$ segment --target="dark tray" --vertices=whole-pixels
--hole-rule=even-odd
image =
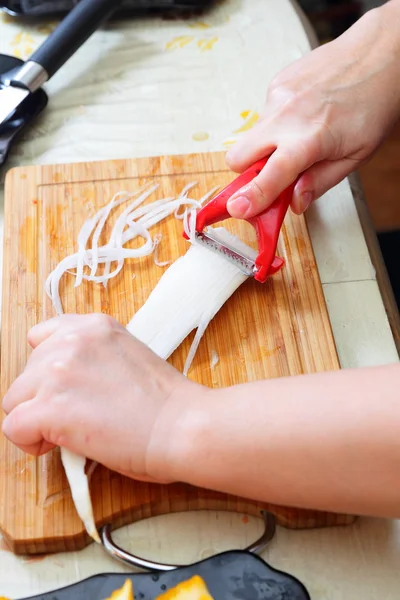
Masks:
[[[209,7],[213,2],[213,0],[125,0],[117,14],[121,14],[133,16],[137,16],[154,13],[158,14],[173,15],[191,14],[200,12]],[[14,16],[37,17],[63,17],[76,5],[79,0],[9,0],[0,4],[0,9]]]
[[[206,583],[210,593],[215,600],[312,600],[303,584],[293,577],[273,568],[256,555],[241,551],[230,551],[210,558],[190,566],[158,574],[150,573],[128,574],[105,574],[97,575],[73,585],[41,595],[23,599],[26,600],[103,600],[111,595],[113,591],[121,588],[128,577],[132,580],[136,600],[154,600],[158,595],[195,575],[202,577]]]

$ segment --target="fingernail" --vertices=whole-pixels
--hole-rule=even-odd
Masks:
[[[234,217],[243,217],[246,213],[250,207],[250,203],[249,199],[245,196],[238,196],[238,197],[230,199],[227,204],[227,208],[230,214]]]
[[[310,192],[306,192],[301,195],[300,200],[300,205],[302,212],[304,212],[308,209],[311,204],[313,200],[313,194]]]

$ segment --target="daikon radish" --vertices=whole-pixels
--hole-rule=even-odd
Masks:
[[[59,289],[61,279],[66,272],[76,277],[76,288],[84,280],[105,284],[122,270],[125,259],[149,255],[157,249],[161,237],[151,238],[148,229],[173,214],[178,219],[183,219],[185,229],[191,242],[188,251],[167,269],[145,303],[132,318],[126,329],[161,358],[167,359],[193,330],[197,330],[184,367],[184,374],[187,375],[202,337],[209,323],[227,300],[247,278],[238,267],[222,256],[197,243],[194,228],[197,210],[218,188],[204,195],[199,201],[188,198],[187,193],[196,184],[188,184],[177,198],[165,198],[146,205],[142,203],[159,187],[156,185],[135,194],[119,193],[92,218],[85,222],[78,236],[78,251],[61,261],[46,280],[46,290],[58,315],[63,313]],[[95,541],[100,542],[93,515],[88,476],[85,472],[86,459],[61,447],[61,457],[77,512],[84,524],[87,532]],[[122,213],[116,221],[107,244],[99,247],[98,242],[108,217],[117,205],[132,198],[136,198]],[[240,252],[255,258],[255,252],[223,228],[213,228],[214,234],[222,241]],[[133,249],[124,248],[126,243],[139,235],[146,241],[141,247]],[[99,264],[105,264],[102,275],[96,275]],[[183,215],[178,211],[183,207],[191,207],[190,213],[186,210]],[[96,467],[96,463],[91,463],[90,476]],[[118,262],[116,267],[112,272],[111,267],[112,262]],[[92,248],[87,247],[92,234]],[[85,266],[91,270],[85,274]]]
[[[209,323],[227,300],[248,277],[223,256],[213,252],[201,244],[193,243],[185,254],[174,262],[164,273],[144,304],[133,317],[127,326],[128,331],[163,359],[167,359],[193,330],[198,328],[202,335]],[[222,242],[228,244],[238,251],[255,257],[254,251],[228,232],[225,228],[213,228],[213,234]],[[185,364],[185,372],[189,369],[195,352],[189,354],[189,364]],[[197,346],[200,339],[193,341]]]

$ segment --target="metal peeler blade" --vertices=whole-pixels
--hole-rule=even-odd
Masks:
[[[195,237],[198,243],[203,245],[212,251],[222,255],[242,272],[246,275],[254,277],[257,271],[257,268],[254,260],[247,256],[239,252],[227,244],[223,243],[210,233],[210,229],[205,232],[196,232]]]
[[[258,161],[251,167],[220,192],[202,208],[198,212],[196,218],[196,240],[218,253],[222,254],[246,274],[253,277],[259,282],[264,283],[270,275],[277,273],[284,265],[284,260],[276,256],[277,244],[281,228],[293,195],[295,183],[287,188],[266,211],[254,217],[246,219],[256,230],[259,248],[257,258],[253,260],[214,238],[208,226],[230,218],[227,208],[227,201],[242,187],[250,183],[261,171],[267,163],[268,158]],[[185,232],[183,237],[188,238]],[[206,233],[203,231],[208,228]]]

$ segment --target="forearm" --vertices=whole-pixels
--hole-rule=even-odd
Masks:
[[[170,431],[169,450],[165,457],[168,479],[279,504],[339,512],[388,516],[400,516],[400,364],[387,367],[269,380],[208,392],[186,400],[187,410],[177,411],[166,428]]]

